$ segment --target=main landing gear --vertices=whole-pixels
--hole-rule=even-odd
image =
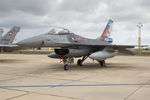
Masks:
[[[78,67],[79,66],[82,66],[82,60],[80,58],[77,62]]]
[[[83,58],[78,60],[77,63],[78,66],[82,66],[82,64],[88,57],[89,56],[84,56]]]
[[[99,60],[101,61],[97,61],[99,62],[100,66],[105,67],[106,67],[106,65],[105,60]]]

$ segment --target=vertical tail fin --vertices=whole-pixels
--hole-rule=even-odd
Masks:
[[[4,32],[3,29],[0,29],[0,40],[2,37],[2,33]]]
[[[104,30],[103,34],[98,38],[97,39],[108,42],[111,42],[112,44],[112,38],[108,38],[110,37],[110,34],[112,29],[113,21],[110,19],[107,24],[105,29]]]
[[[3,35],[2,40],[3,44],[8,44],[12,43],[15,38],[17,33],[20,31],[20,27],[16,26],[15,26],[9,31],[8,32],[4,37]]]

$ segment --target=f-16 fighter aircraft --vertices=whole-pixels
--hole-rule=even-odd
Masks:
[[[21,27],[14,26],[8,33],[1,38],[0,39],[0,51],[9,51],[9,49],[13,47],[17,47],[17,45],[12,44],[13,40],[14,40],[17,33],[19,32],[20,28]]]
[[[18,45],[25,47],[39,48],[42,47],[55,47],[54,52],[49,54],[47,57],[63,59],[60,61],[64,63],[64,70],[68,70],[70,67],[71,63],[75,62],[74,61],[74,58],[81,57],[83,58],[77,61],[77,65],[83,66],[82,65],[86,58],[88,58],[88,57],[99,62],[101,66],[105,66],[105,61],[108,57],[109,58],[116,56],[117,52],[118,51],[124,53],[131,53],[125,48],[132,48],[135,46],[125,45],[112,45],[113,39],[109,37],[111,32],[113,21],[111,20],[109,20],[107,25],[104,31],[101,36],[96,39],[90,39],[77,35],[66,29],[62,28],[55,28],[48,32],[48,33],[30,38],[19,42]]]
[[[0,29],[0,38],[2,38],[2,33],[4,32],[3,29]]]

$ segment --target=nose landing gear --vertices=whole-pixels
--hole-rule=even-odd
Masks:
[[[72,57],[64,57],[66,56],[62,57],[62,61],[61,62],[63,61],[64,65],[64,70],[69,70],[71,68],[71,64],[74,63],[74,58]],[[86,58],[87,60],[88,56],[84,56],[83,58],[78,60],[77,63],[77,65],[82,66],[82,64],[85,60]]]
[[[64,70],[69,70],[71,67],[71,63],[74,63],[74,58],[67,57],[69,58],[65,58],[63,61],[64,65]]]
[[[69,69],[69,65],[67,64],[64,65],[64,70],[68,70]]]

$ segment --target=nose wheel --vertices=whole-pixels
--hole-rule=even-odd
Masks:
[[[74,59],[72,58],[68,58],[70,57],[63,59],[64,66],[64,70],[69,70],[71,68],[71,64],[74,63]]]
[[[67,64],[64,65],[64,70],[68,70],[69,69],[69,65]]]

